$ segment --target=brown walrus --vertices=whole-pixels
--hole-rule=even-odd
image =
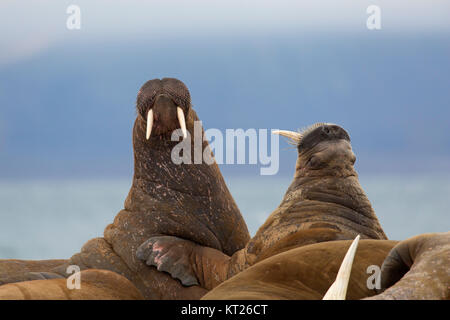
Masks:
[[[150,237],[158,235],[169,235],[191,240],[199,244],[213,248],[230,256],[236,251],[243,248],[249,239],[248,229],[225,183],[216,163],[208,164],[201,159],[199,164],[174,163],[171,150],[180,142],[171,140],[172,132],[179,128],[191,148],[191,160],[195,160],[194,152],[196,147],[194,143],[194,122],[199,120],[191,105],[190,92],[180,80],[169,78],[150,80],[142,86],[137,97],[137,117],[133,128],[134,172],[133,182],[123,210],[118,213],[113,223],[106,227],[103,238],[96,238],[87,242],[80,251],[62,265],[49,269],[44,266],[39,270],[66,276],[65,272],[67,265],[77,265],[82,269],[104,269],[113,271],[126,277],[138,288],[146,299],[197,299],[207,291],[199,286],[185,287],[167,274],[148,267],[140,260],[136,258],[136,248]],[[3,278],[4,283],[20,280],[32,280],[29,273],[18,271],[14,274],[8,273]],[[203,139],[203,130],[200,125],[200,143],[201,151],[208,152],[208,142]],[[196,284],[196,278],[185,277],[181,279],[188,285]],[[0,261],[0,275],[4,272]]]
[[[190,276],[197,278],[202,287],[210,289],[239,272],[267,258],[287,250],[320,242],[353,239],[358,235],[363,239],[387,239],[381,227],[369,201],[359,183],[357,174],[353,165],[356,158],[352,150],[348,133],[337,125],[320,123],[312,126],[300,133],[292,133],[288,134],[298,149],[298,158],[294,178],[281,203],[269,217],[243,249],[230,256],[211,248],[206,248],[196,243],[175,237],[164,236],[151,238],[141,245],[137,252],[138,257],[147,263],[167,272],[176,278]],[[281,134],[287,134],[284,130]]]
[[[344,298],[348,287],[347,299],[359,299],[371,296],[375,299],[414,299],[418,298],[449,299],[449,273],[450,247],[449,234],[422,235],[400,242],[387,240],[364,193],[359,184],[353,166],[355,159],[350,147],[348,134],[338,126],[318,123],[300,134],[286,131],[279,133],[289,136],[297,146],[299,151],[295,177],[281,204],[271,215],[247,246],[230,257],[214,249],[198,245],[189,241],[168,236],[151,238],[138,249],[138,256],[149,264],[171,272],[173,267],[158,257],[177,256],[177,272],[172,274],[176,279],[182,268],[184,273],[195,275],[202,286],[212,290],[201,299],[320,299],[328,296],[343,298],[338,291],[330,294],[332,285],[340,267],[342,259],[350,244],[348,240],[358,233],[365,239],[371,238],[375,240],[361,240],[348,275]],[[368,267],[379,267],[383,263],[381,280],[383,288],[390,288],[377,296],[377,289],[368,286]],[[418,284],[421,288],[412,293]]]

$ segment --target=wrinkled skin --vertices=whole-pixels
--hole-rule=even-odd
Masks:
[[[119,212],[112,223],[106,227],[103,238],[96,238],[88,241],[79,252],[60,265],[51,267],[44,261],[38,271],[66,276],[66,268],[70,265],[78,265],[82,270],[91,269],[106,269],[124,276],[136,286],[146,299],[197,299],[206,293],[205,289],[198,286],[186,287],[166,273],[160,272],[155,268],[150,268],[135,256],[137,247],[150,237],[164,235],[177,236],[215,249],[230,256],[236,251],[243,248],[249,239],[248,229],[225,183],[216,163],[209,164],[200,159],[200,164],[176,164],[172,161],[171,152],[179,142],[171,140],[172,131],[180,128],[177,112],[178,106],[183,111],[188,134],[194,137],[194,121],[199,120],[191,105],[189,91],[180,80],[166,78],[151,80],[144,84],[138,94],[137,103],[137,117],[133,128],[134,172],[133,182],[123,210]],[[28,273],[18,269],[13,272],[5,267],[5,261],[0,261],[0,275],[5,283],[20,281],[31,280]],[[203,129],[201,125],[195,135],[200,138],[199,146],[201,154],[211,154],[207,140],[203,141]],[[154,120],[150,138],[146,140],[147,118],[149,109],[153,110]],[[192,139],[186,141],[191,150],[191,160],[195,161],[194,150],[198,147]]]

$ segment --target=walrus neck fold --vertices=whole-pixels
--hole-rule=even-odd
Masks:
[[[318,242],[350,239],[354,239],[359,233],[363,239],[388,239],[381,227],[373,209],[358,180],[358,176],[353,166],[356,158],[352,151],[349,140],[339,138],[321,141],[306,149],[299,148],[299,153],[294,178],[278,208],[272,213],[247,246],[249,256],[256,261],[263,259],[294,245],[299,246]]]

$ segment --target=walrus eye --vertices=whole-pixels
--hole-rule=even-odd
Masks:
[[[185,138],[187,137],[187,133],[185,119],[183,111],[181,107],[177,106],[177,115],[180,126],[181,129],[183,134],[183,138]]]
[[[308,161],[307,164],[307,166],[313,169],[320,169],[323,163],[318,156],[313,155]]]

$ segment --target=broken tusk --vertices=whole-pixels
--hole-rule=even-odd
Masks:
[[[351,245],[346,254],[340,267],[335,281],[330,287],[324,296],[322,300],[345,300],[353,262],[356,251],[359,243],[360,235],[358,235],[354,240]]]
[[[147,117],[147,121],[146,136],[147,141],[150,137],[152,129],[153,123],[153,111],[151,108],[148,112]]]
[[[274,130],[273,129],[272,134],[276,134],[284,136],[298,143],[301,140],[302,136],[303,135],[297,132],[285,130]]]
[[[180,126],[183,134],[183,138],[185,138],[187,137],[187,133],[185,119],[184,114],[182,108],[178,107],[177,108],[177,114]]]

